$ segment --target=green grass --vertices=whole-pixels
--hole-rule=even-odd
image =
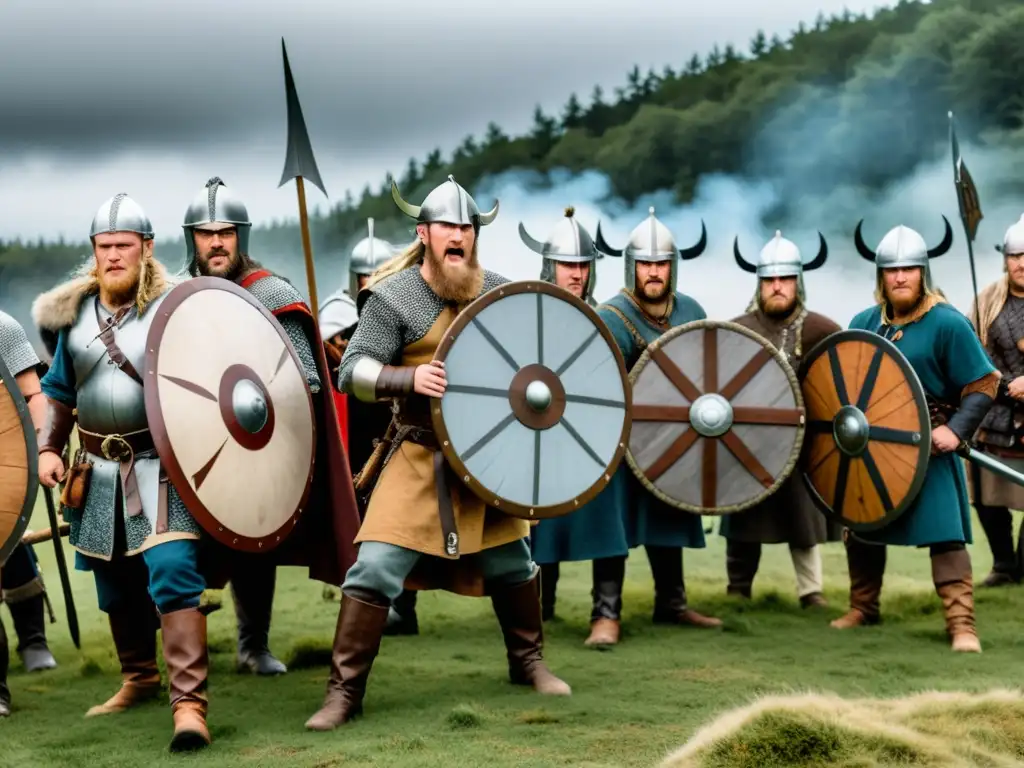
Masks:
[[[0,724],[0,766],[118,766],[186,764],[208,766],[488,766],[654,766],[714,717],[764,694],[821,691],[848,697],[895,697],[930,689],[976,691],[1017,686],[1024,672],[1020,606],[1024,603],[1024,589],[980,590],[977,597],[983,655],[955,655],[948,649],[941,609],[932,587],[926,551],[891,549],[882,606],[885,623],[877,628],[840,633],[827,623],[845,609],[848,582],[842,545],[825,547],[826,594],[833,606],[823,613],[800,610],[794,595],[792,568],[785,547],[766,547],[753,602],[744,606],[724,597],[724,542],[715,534],[705,550],[685,555],[691,605],[725,620],[724,632],[652,626],[652,581],[643,551],[635,551],[628,565],[622,643],[608,653],[584,648],[589,612],[589,564],[563,565],[556,620],[547,624],[547,661],[574,688],[572,698],[546,699],[508,683],[500,634],[489,603],[432,591],[419,596],[420,637],[386,638],[369,682],[365,717],[330,734],[306,733],[302,724],[320,705],[327,673],[325,664],[337,614],[337,601],[325,600],[323,587],[292,568],[280,571],[271,647],[295,668],[281,679],[260,679],[234,673],[234,617],[230,599],[210,618],[212,747],[196,757],[167,754],[172,721],[165,700],[122,715],[86,720],[83,712],[115,692],[119,679],[112,643],[89,574],[72,572],[84,644],[79,653],[69,641],[51,543],[37,546],[59,621],[47,629],[60,669],[29,676],[12,657],[13,716]],[[992,561],[983,539],[972,550],[977,581],[987,573]],[[824,732],[812,746],[794,741],[793,752],[828,753],[831,736]],[[45,527],[45,514],[36,514],[35,527]]]

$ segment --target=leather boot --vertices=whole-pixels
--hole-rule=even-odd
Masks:
[[[684,581],[681,548],[646,546],[646,550],[654,581],[655,599],[653,622],[657,624],[674,624],[704,628],[716,628],[722,625],[721,619],[702,615],[688,607]]]
[[[591,632],[584,645],[600,648],[604,648],[617,644],[620,638],[622,599],[622,593],[625,571],[626,557],[595,559],[592,563],[593,586],[592,592]]]
[[[257,566],[245,570],[237,579],[232,578],[231,587],[237,622],[237,671],[269,676],[285,674],[288,668],[270,652],[269,637],[276,578],[276,567]]]
[[[360,593],[359,597],[344,591],[334,637],[331,672],[323,705],[304,725],[308,730],[329,731],[347,722],[362,713],[362,704],[370,671],[378,653],[389,610],[389,601],[381,595]]]
[[[531,579],[518,585],[496,587],[491,597],[494,610],[500,624],[506,646],[510,680],[514,684],[531,686],[539,693],[547,695],[571,695],[571,688],[551,672],[542,659],[543,633],[539,592],[539,570]]]
[[[936,590],[942,601],[945,615],[947,633],[950,638],[952,650],[959,652],[981,652],[981,645],[976,631],[973,592],[973,583],[970,558],[965,548],[932,555],[932,572]]]
[[[887,556],[886,546],[866,543],[844,532],[850,582],[850,610],[843,616],[831,622],[831,627],[843,629],[880,623],[880,598]]]
[[[389,636],[408,635],[418,635],[418,618],[416,613],[417,595],[416,590],[403,590],[399,597],[394,600],[390,608],[384,634]]]
[[[40,593],[19,601],[8,601],[8,605],[13,621],[18,640],[17,650],[27,671],[34,672],[57,668],[57,663],[48,647],[45,632],[44,601],[44,593]]]
[[[122,686],[108,701],[87,710],[86,717],[117,713],[157,698],[160,692],[161,679],[156,657],[156,634],[158,623],[155,609],[150,605],[135,606],[138,610],[121,610],[108,614],[109,625],[120,664],[122,676]]]
[[[976,510],[993,556],[992,570],[980,586],[991,587],[1004,586],[1019,583],[1021,574],[1018,563],[1018,556],[1014,549],[1011,513],[1008,508],[983,505],[977,505]]]
[[[174,733],[169,747],[172,752],[191,751],[210,745],[211,739],[206,722],[208,704],[207,693],[208,671],[207,616],[197,608],[187,608],[161,615],[164,656],[168,671],[170,700],[174,724]]]
[[[557,585],[560,575],[560,566],[558,562],[541,565],[541,591],[542,621],[549,621],[554,617]]]
[[[726,566],[728,582],[727,589],[727,594],[748,599],[752,598],[752,584],[758,570],[762,553],[761,543],[755,542],[747,542],[728,539],[726,549]]]
[[[11,699],[10,690],[7,683],[8,670],[9,666],[9,649],[6,630],[2,620],[0,620],[0,717],[6,717],[10,715]]]

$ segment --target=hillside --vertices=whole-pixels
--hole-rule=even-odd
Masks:
[[[847,13],[801,25],[785,40],[756,35],[746,51],[715,46],[707,56],[667,64],[662,72],[633,70],[612,95],[597,87],[586,97],[571,93],[559,116],[536,110],[530,134],[510,138],[493,122],[483,137],[467,136],[450,158],[435,149],[421,159],[412,159],[398,181],[406,197],[417,202],[450,172],[471,190],[490,177],[515,169],[532,171],[542,185],[553,171],[572,174],[595,170],[607,176],[613,194],[627,203],[656,190],[671,190],[680,204],[690,201],[700,177],[720,172],[773,181],[788,201],[845,186],[878,191],[948,150],[946,111],[956,110],[963,140],[1024,150],[1024,48],[1019,43],[1019,30],[1024,27],[1024,9],[1018,0],[906,0],[871,17]],[[378,235],[400,242],[408,239],[409,226],[392,203],[386,178],[377,189],[365,188],[358,199],[350,193],[326,216],[311,221],[317,262],[337,274],[339,259],[365,231],[365,218],[376,217]],[[0,243],[0,303],[22,314],[20,305],[88,250],[88,245]],[[255,230],[252,245],[255,253],[298,254],[300,241],[293,222]],[[182,253],[180,244],[161,252]]]

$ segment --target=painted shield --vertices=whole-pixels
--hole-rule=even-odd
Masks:
[[[577,510],[605,487],[623,458],[630,426],[630,395],[624,360],[611,334],[594,310],[563,289],[538,280],[508,283],[486,293],[461,312],[443,338],[435,357],[445,363],[447,386],[444,397],[433,401],[432,418],[444,455],[456,474],[481,500],[507,514],[528,519],[557,517]]]
[[[38,491],[38,450],[35,432],[26,402],[21,393],[14,377],[0,358],[0,567],[4,564],[10,554],[20,541],[30,521]]]
[[[274,316],[248,292],[227,279],[200,276],[173,288],[159,307],[147,340],[145,399],[151,433],[168,476],[195,520],[213,537],[230,548],[246,551],[269,551],[281,543],[297,523],[310,491],[316,440],[313,404],[303,367],[287,335]]]
[[[875,333],[862,330],[847,330],[831,335],[812,350],[804,360],[801,379],[808,415],[808,446],[802,461],[802,474],[814,500],[824,513],[855,531],[871,531],[886,526],[901,515],[918,495],[925,478],[931,449],[929,412],[923,386],[907,360],[894,344]]]
[[[804,437],[804,405],[796,375],[781,353],[763,337],[736,323],[701,320],[673,328],[647,347],[629,375],[633,388],[633,423],[626,460],[643,485],[659,499],[676,508],[701,515],[721,515],[744,511],[772,495],[796,467]]]

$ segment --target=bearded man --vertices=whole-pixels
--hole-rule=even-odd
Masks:
[[[39,435],[39,477],[48,489],[66,480],[62,511],[71,528],[69,541],[76,550],[76,569],[94,573],[100,610],[107,613],[123,676],[122,688],[108,701],[89,710],[87,716],[119,712],[160,695],[160,675],[156,659],[156,629],[161,628],[174,724],[172,751],[200,748],[211,742],[206,723],[208,661],[206,616],[198,609],[205,583],[197,562],[200,529],[162,468],[148,426],[140,370],[144,370],[147,332],[169,287],[164,267],[153,257],[153,229],[142,207],[122,192],[104,203],[94,217],[90,232],[94,259],[73,279],[38,297],[32,311],[45,341],[52,344],[53,364],[41,382],[47,405],[46,423]],[[81,447],[67,470],[62,455],[76,421]]]
[[[18,544],[12,551],[0,572],[0,583],[3,589],[2,597],[10,609],[19,640],[18,650],[28,671],[54,668],[56,664],[46,644],[43,602],[45,591],[37,568],[35,556],[30,545]],[[24,329],[12,316],[0,311],[0,356],[26,402],[37,431],[45,421],[46,405],[40,386],[39,374],[42,364],[28,339]],[[10,716],[11,696],[7,681],[9,662],[8,640],[4,624],[0,619],[0,717]]]
[[[949,251],[953,231],[944,217],[946,232],[943,241],[931,250],[918,232],[900,225],[887,233],[873,252],[861,238],[862,221],[855,231],[855,244],[862,256],[876,264],[875,304],[854,317],[849,328],[873,331],[893,343],[908,360],[924,388],[932,414],[932,453],[922,488],[906,511],[892,523],[874,532],[847,535],[847,554],[851,584],[850,611],[831,625],[840,629],[879,622],[879,605],[888,544],[930,549],[933,582],[943,605],[947,631],[954,652],[981,652],[981,645],[976,631],[971,563],[966,544],[972,541],[970,508],[962,463],[954,452],[972,436],[992,405],[1000,379],[967,318],[948,303],[932,282],[928,260]]]
[[[540,565],[542,616],[545,621],[553,619],[560,562],[586,561],[593,560],[593,591],[596,596],[603,572],[599,560],[595,560],[595,551],[599,556],[605,551],[599,542],[607,533],[592,521],[589,504],[567,515],[538,521],[531,531],[531,543],[534,561]],[[596,259],[601,256],[590,234],[574,217],[575,208],[566,207],[562,218],[544,242],[537,241],[529,235],[523,223],[519,224],[520,238],[529,249],[543,257],[540,280],[559,286],[592,307],[598,306],[592,295],[596,284]]]
[[[975,437],[980,449],[1019,471],[1024,471],[1024,216],[1007,229],[1001,248],[1005,275],[982,291],[978,299],[980,327],[976,329],[991,359],[1002,376],[994,405],[985,418]],[[993,557],[992,570],[980,586],[992,587],[1019,583],[1024,575],[1024,526],[1014,550],[1012,509],[1024,510],[1024,489],[972,463],[968,470],[974,506],[987,537]],[[968,317],[975,323],[975,306]]]
[[[748,510],[723,516],[719,533],[726,539],[727,593],[750,599],[764,544],[788,544],[796,576],[797,595],[802,607],[825,607],[820,543],[842,540],[842,528],[829,520],[817,509],[804,484],[796,475],[791,475],[772,496]],[[756,266],[747,262],[739,251],[738,236],[734,242],[734,257],[741,269],[758,277],[758,285],[746,313],[732,321],[757,333],[781,351],[794,369],[798,370],[804,354],[832,333],[842,330],[840,326],[825,316],[807,310],[803,272],[823,267],[829,251],[824,236],[819,233],[820,246],[816,257],[805,265],[797,246],[778,232],[761,250]]]
[[[57,664],[48,647],[45,630],[45,605],[48,600],[45,587],[34,550],[31,545],[19,544],[14,548],[0,572],[1,593],[0,600],[8,605],[18,639],[17,651],[27,671],[34,672],[56,668]],[[39,385],[39,376],[45,372],[45,368],[28,339],[24,328],[12,316],[0,311],[0,354],[13,377],[40,427],[45,419],[45,401]]]
[[[553,675],[542,660],[543,635],[536,570],[527,545],[528,523],[488,507],[449,471],[431,424],[431,398],[441,398],[446,388],[444,365],[433,358],[440,341],[460,311],[484,293],[508,281],[480,267],[477,254],[478,228],[493,222],[498,208],[482,214],[472,197],[450,176],[417,207],[404,201],[393,182],[392,195],[402,212],[416,220],[417,241],[377,272],[368,287],[359,294],[360,321],[340,365],[340,387],[366,403],[395,398],[395,437],[382,443],[388,447],[373,485],[361,531],[358,559],[346,578],[334,642],[330,679],[323,707],[306,722],[307,729],[331,730],[360,713],[371,666],[378,652],[390,606],[405,587],[442,588],[474,595],[489,594],[505,639],[510,679],[545,694],[570,694],[570,687]]]
[[[372,274],[394,256],[396,249],[392,244],[374,236],[374,218],[367,218],[368,235],[354,246],[349,258],[349,279],[347,287],[329,296],[321,306],[319,320],[321,333],[324,339],[332,377],[336,381],[341,360],[349,341],[357,328],[358,316],[355,299],[368,282]],[[352,470],[358,475],[373,453],[375,442],[384,436],[392,418],[390,402],[366,403],[338,391],[335,398],[339,404],[339,414],[344,413],[343,426]],[[404,590],[391,607],[384,635],[418,635],[417,599],[415,590]]]
[[[683,547],[704,548],[705,540],[700,516],[670,508],[648,492],[623,462],[604,490],[588,504],[587,523],[598,534],[592,541],[594,587],[590,634],[585,643],[599,648],[619,643],[625,562],[631,548],[645,547],[655,585],[653,622],[708,628],[721,626],[720,620],[702,615],[688,606],[683,571]],[[678,249],[670,231],[656,218],[652,207],[647,218],[632,231],[625,249],[614,249],[605,242],[598,224],[595,246],[599,252],[625,257],[625,288],[596,309],[621,350],[627,369],[632,369],[647,346],[673,327],[707,317],[702,307],[692,298],[677,291],[679,260],[699,257],[706,245],[706,228],[696,246],[683,250]]]
[[[290,340],[302,365],[313,397],[317,422],[318,447],[309,512],[279,550],[269,554],[244,553],[211,543],[203,555],[212,582],[230,579],[237,620],[237,669],[263,675],[285,674],[287,668],[268,649],[277,564],[311,564],[310,576],[339,585],[355,554],[348,552],[358,526],[351,489],[350,470],[345,462],[337,419],[327,415],[329,389],[323,385],[329,375],[321,341],[310,309],[293,285],[253,261],[248,252],[251,223],[245,204],[230,192],[219,177],[209,180],[186,210],[183,227],[190,275],[227,279],[246,289],[275,316]],[[334,487],[347,478],[344,489]]]

